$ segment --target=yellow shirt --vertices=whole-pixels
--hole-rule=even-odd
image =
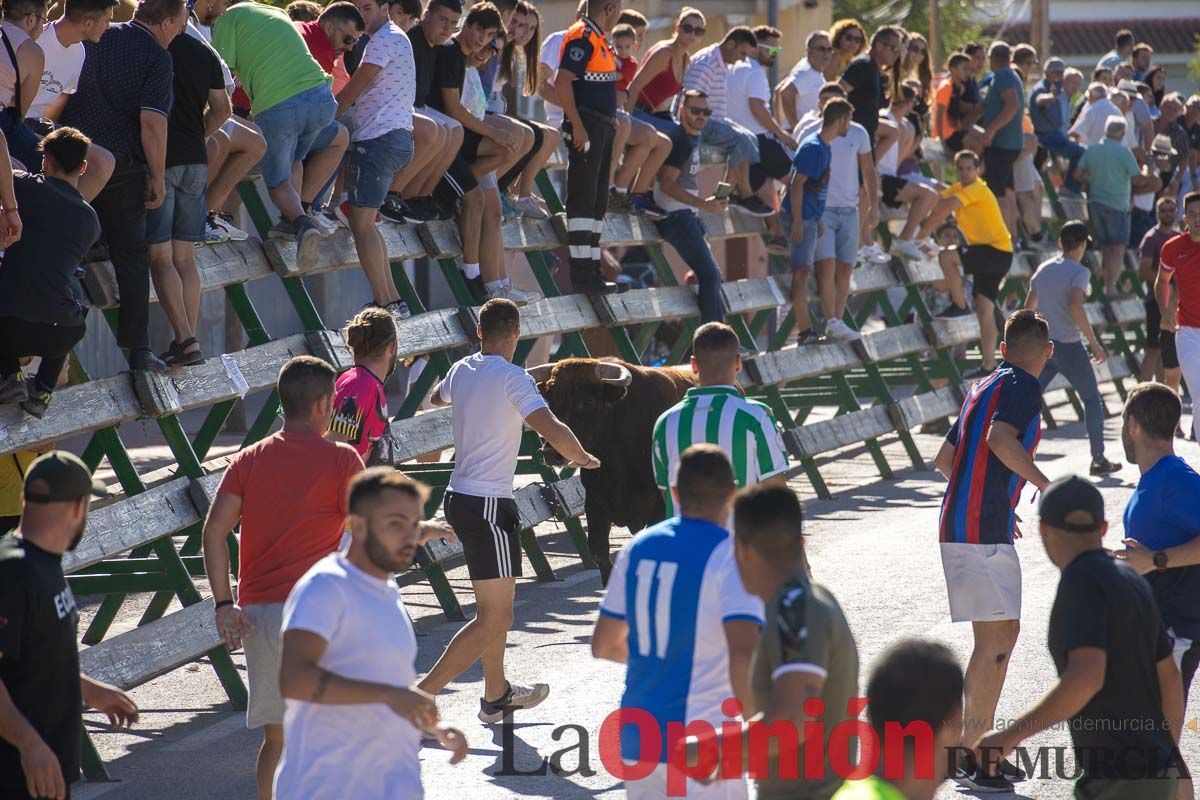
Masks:
[[[24,476],[29,466],[38,454],[31,451],[20,451],[16,452],[0,455],[0,516],[20,516],[22,508],[22,496]]]
[[[942,197],[955,197],[963,206],[955,211],[957,224],[969,245],[987,245],[1004,252],[1013,253],[1011,237],[1002,216],[995,196],[982,179],[977,179],[969,185],[963,186],[959,181],[942,191]]]

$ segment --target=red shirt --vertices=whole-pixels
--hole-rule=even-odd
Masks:
[[[1200,328],[1200,242],[1193,241],[1188,233],[1182,233],[1166,242],[1160,252],[1160,270],[1174,273],[1178,294],[1178,321],[1181,326]]]
[[[299,22],[295,24],[306,44],[311,55],[328,74],[333,74],[336,57],[328,37],[321,27],[319,21]]]
[[[637,59],[632,56],[628,60],[617,59],[620,77],[616,85],[617,91],[627,91],[629,86],[636,74],[638,63]]]
[[[315,563],[338,547],[348,513],[348,483],[365,466],[355,450],[348,444],[329,441],[316,434],[299,434],[280,431],[235,454],[217,491],[242,497],[238,599],[241,604],[283,603],[296,582]]]

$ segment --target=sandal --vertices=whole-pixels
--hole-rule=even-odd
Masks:
[[[172,341],[167,352],[163,353],[160,357],[171,367],[189,366],[199,364],[205,360],[200,348],[190,352],[186,352],[188,348],[198,344],[196,337],[191,337],[182,342]]]

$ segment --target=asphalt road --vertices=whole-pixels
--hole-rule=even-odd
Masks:
[[[542,706],[521,716],[507,732],[489,729],[475,719],[482,679],[478,667],[465,675],[438,700],[442,716],[465,730],[472,748],[465,762],[450,767],[447,753],[434,746],[422,751],[423,780],[427,798],[622,798],[619,782],[602,768],[597,741],[601,722],[619,703],[623,679],[621,666],[592,659],[587,643],[601,595],[597,573],[580,569],[564,534],[550,527],[542,539],[560,580],[549,585],[526,579],[518,585],[516,623],[506,658],[512,679],[550,682],[553,692]],[[815,577],[834,592],[844,608],[859,647],[863,684],[878,653],[900,637],[929,637],[947,643],[965,664],[971,648],[970,627],[950,623],[938,550],[936,525],[943,483],[932,470],[903,470],[894,479],[881,481],[864,449],[844,451],[821,468],[836,497],[819,502],[802,477],[792,483],[805,499],[809,554]],[[111,732],[98,716],[89,713],[86,722],[118,782],[78,786],[74,796],[83,800],[253,798],[257,735],[245,730],[241,714],[231,711],[210,667],[200,662],[162,677],[132,692],[142,710],[142,722],[131,732]],[[1043,692],[1056,676],[1045,646],[1048,613],[1059,574],[1042,549],[1027,491],[1019,510],[1029,535],[1017,545],[1023,565],[1024,619],[997,717],[1011,719]],[[443,619],[430,589],[414,581],[403,589],[419,635],[418,671],[428,670],[458,626]],[[1080,422],[1045,433],[1037,460],[1050,477],[1086,471],[1089,453]],[[1119,545],[1121,512],[1137,478],[1136,467],[1130,465],[1101,482],[1111,523],[1107,545]],[[1067,798],[1071,792],[1066,780],[1030,780],[1018,785],[1023,798]],[[1190,764],[1200,763],[1200,735],[1185,729],[1182,751]],[[1066,746],[1067,731],[1051,730],[1028,743],[1034,746]],[[472,610],[464,568],[449,573],[469,615]],[[1110,460],[1120,458],[1119,418],[1107,423]],[[928,460],[936,453],[940,437],[918,436],[919,447]],[[884,447],[893,466],[908,463],[894,440]],[[1180,453],[1192,461],[1200,459],[1195,443],[1183,443]],[[960,789],[948,783],[938,798],[959,797]],[[552,760],[562,771],[539,768],[558,751],[566,751]],[[1108,395],[1109,409],[1119,409],[1119,399]],[[137,609],[132,607],[125,620],[133,625]],[[625,540],[623,532],[614,535],[616,547]]]

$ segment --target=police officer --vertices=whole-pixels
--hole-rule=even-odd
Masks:
[[[564,114],[564,135],[569,144],[566,195],[566,212],[572,285],[578,292],[599,293],[614,291],[616,287],[605,280],[601,272],[600,238],[607,205],[616,108],[616,83],[620,77],[614,53],[605,37],[619,19],[622,9],[621,0],[589,0],[585,15],[568,29],[563,40],[561,63],[555,79],[555,86]]]

